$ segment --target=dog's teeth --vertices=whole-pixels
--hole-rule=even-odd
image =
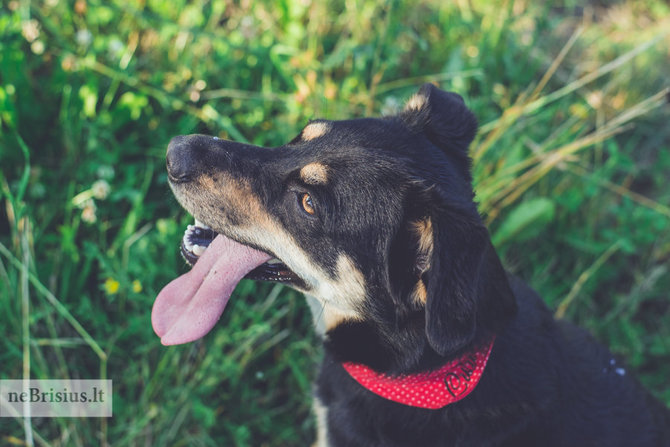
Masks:
[[[205,251],[206,249],[207,248],[199,245],[193,245],[191,249],[191,251],[197,256],[201,256]]]
[[[188,225],[186,230],[184,232],[184,237],[185,239],[192,235],[195,229],[196,228],[192,225]]]
[[[275,258],[274,258],[267,261],[267,264],[278,264],[282,262],[279,259]]]

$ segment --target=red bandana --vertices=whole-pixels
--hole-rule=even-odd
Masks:
[[[477,345],[460,357],[449,362],[437,370],[407,375],[392,376],[377,372],[364,365],[348,362],[342,364],[344,368],[351,376],[355,380],[366,389],[386,399],[410,406],[429,409],[438,409],[462,399],[472,392],[478,383],[484,370],[494,343],[494,336]]]

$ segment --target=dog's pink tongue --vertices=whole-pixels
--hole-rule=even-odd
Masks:
[[[201,338],[211,330],[220,317],[236,285],[247,273],[270,259],[269,255],[238,243],[219,234],[210,244],[189,272],[177,278],[164,287],[155,300],[152,312],[152,323],[155,333],[160,337],[163,345],[172,345],[190,342]]]

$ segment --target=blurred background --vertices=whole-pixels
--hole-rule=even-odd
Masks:
[[[309,444],[315,435],[310,410],[311,384],[321,352],[302,296],[280,286],[242,281],[216,329],[198,343],[164,348],[150,326],[150,308],[159,289],[186,269],[177,252],[182,232],[192,219],[179,208],[166,183],[163,152],[173,135],[198,132],[266,146],[281,145],[294,137],[310,118],[336,119],[393,113],[424,81],[461,94],[480,120],[480,133],[471,148],[478,202],[506,266],[537,289],[557,315],[585,326],[623,358],[655,395],[670,404],[670,136],[668,96],[670,65],[670,8],[665,1],[604,0],[587,2],[473,1],[280,0],[276,1],[140,0],[3,0],[0,13],[0,378],[108,378],[114,383],[114,417],[109,419],[0,419],[0,445],[99,446],[293,446]]]

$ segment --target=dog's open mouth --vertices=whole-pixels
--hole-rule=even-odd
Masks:
[[[196,220],[196,225],[189,225],[182,239],[181,253],[184,258],[193,268],[164,287],[155,300],[152,312],[152,326],[164,345],[182,344],[199,339],[208,333],[219,319],[235,287],[242,278],[289,283],[295,286],[304,286],[304,282],[283,263],[269,254],[238,242],[214,231]]]
[[[194,225],[189,225],[183,236],[180,248],[180,252],[185,261],[191,266],[195,265],[198,259],[205,251],[210,244],[218,235],[217,233],[203,223],[196,220]],[[273,281],[286,283],[290,283],[297,286],[303,285],[303,281],[282,262],[276,258],[273,258],[257,267],[247,274],[244,278],[253,280],[266,281]]]

